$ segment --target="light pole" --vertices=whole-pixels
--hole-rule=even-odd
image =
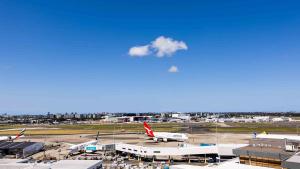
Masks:
[[[114,126],[113,133],[113,142],[115,145],[115,122],[113,122],[113,128]]]
[[[217,150],[219,150],[218,147],[219,146],[218,143],[218,119],[217,117],[216,126],[216,142]],[[218,160],[219,164],[221,160],[220,157],[219,151],[217,151],[218,152],[219,162]]]

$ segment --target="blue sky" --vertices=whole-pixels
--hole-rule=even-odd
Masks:
[[[113,112],[168,111],[300,111],[300,3],[295,1],[264,0],[238,1],[159,0],[104,1],[52,1],[30,0],[26,1],[2,0],[0,6],[0,112],[17,113],[62,112],[92,112],[109,111]],[[160,36],[184,43],[188,47],[157,58],[157,49],[153,47],[147,56],[137,57],[129,55],[129,49],[136,46],[150,45]],[[172,73],[168,72],[171,66],[178,67],[178,72]]]

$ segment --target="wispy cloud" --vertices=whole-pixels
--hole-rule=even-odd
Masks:
[[[142,46],[135,46],[130,48],[128,54],[131,56],[137,57],[141,57],[149,55],[154,52],[157,57],[171,56],[179,50],[187,50],[188,48],[185,42],[181,41],[178,41],[168,37],[160,36],[150,43],[150,44]]]
[[[174,66],[171,66],[168,70],[168,72],[173,73],[178,73],[179,72],[178,67],[173,65]]]
[[[0,65],[0,70],[2,70],[6,71],[12,69],[14,67],[11,65]]]

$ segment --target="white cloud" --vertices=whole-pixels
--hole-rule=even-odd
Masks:
[[[177,66],[171,66],[168,70],[168,72],[172,73],[176,73],[180,71],[178,70]]]
[[[157,38],[154,41],[147,45],[141,46],[135,46],[130,48],[128,54],[131,56],[138,57],[142,57],[151,54],[152,52],[156,54],[157,57],[171,56],[172,55],[179,50],[187,50],[188,48],[185,42],[181,41],[174,40],[171,38],[161,36]]]
[[[146,46],[136,46],[132,47],[129,49],[129,53],[127,53],[131,56],[138,57],[142,57],[150,54],[150,52],[149,45],[144,45]]]
[[[188,48],[186,44],[182,41],[178,41],[171,39],[173,38],[168,38],[163,36],[159,36],[161,37],[156,38],[156,40],[152,42],[151,47],[156,51],[156,55],[159,57],[167,56],[171,56],[174,53],[179,50],[187,50]]]

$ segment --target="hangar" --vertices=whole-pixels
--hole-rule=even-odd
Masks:
[[[3,141],[1,142],[0,143],[0,153],[2,156],[9,155],[15,155],[17,159],[18,158],[24,158],[36,153],[42,150],[44,146],[44,144],[39,142],[11,142]]]

